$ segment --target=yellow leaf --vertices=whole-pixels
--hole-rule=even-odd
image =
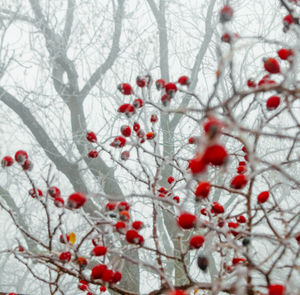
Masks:
[[[73,246],[75,244],[76,240],[76,234],[72,232],[69,234],[69,241]]]

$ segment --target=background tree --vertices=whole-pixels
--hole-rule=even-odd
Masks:
[[[25,156],[16,157],[17,164],[10,167],[10,158],[4,158],[1,174],[1,201],[6,240],[1,261],[5,274],[0,282],[4,289],[25,293],[78,294],[79,290],[98,294],[105,285],[110,293],[131,294],[147,293],[158,294],[176,289],[198,292],[252,294],[256,291],[279,294],[282,284],[290,294],[297,294],[299,287],[295,279],[299,268],[299,203],[296,197],[300,184],[295,176],[299,169],[299,158],[297,154],[299,123],[296,113],[299,103],[297,1],[233,1],[229,3],[186,1],[183,6],[179,1],[103,1],[96,3],[81,1],[45,1],[29,0],[4,3],[0,10],[2,35],[1,44],[1,76],[0,97],[2,104],[3,156],[21,149],[27,151],[34,166],[32,172]],[[52,186],[59,187],[66,205],[62,208],[57,208],[61,201]],[[99,263],[105,263],[111,271],[99,275]],[[111,278],[118,271],[123,274],[121,282]]]

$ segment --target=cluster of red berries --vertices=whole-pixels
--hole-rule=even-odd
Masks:
[[[93,143],[97,143],[97,137],[95,133],[91,131],[86,134],[86,138],[89,142]],[[88,156],[90,158],[97,158],[98,156],[98,151],[95,149],[93,149],[89,151]]]
[[[133,221],[130,227],[129,223],[130,219],[130,215],[129,212],[130,206],[127,202],[123,201],[118,203],[114,202],[108,202],[106,205],[106,210],[111,211],[115,211],[116,209],[119,213],[119,221],[114,224],[115,231],[123,235],[125,235],[125,238],[128,243],[133,244],[143,245],[144,241],[144,240],[143,236],[139,234],[139,231],[144,228],[144,223],[141,221]]]
[[[192,174],[196,174],[201,173],[205,171],[207,166],[210,165],[217,166],[221,166],[227,162],[228,158],[228,154],[224,146],[217,142],[217,137],[222,133],[222,129],[224,125],[224,123],[213,117],[209,117],[204,123],[204,132],[208,141],[206,147],[202,153],[197,153],[193,159],[189,160],[188,168]]]
[[[91,276],[91,280],[96,280],[101,279],[103,283],[115,284],[122,280],[122,275],[120,272],[109,269],[106,264],[101,264],[94,266],[92,269]]]
[[[15,154],[15,156],[14,157],[16,162],[21,166],[24,171],[28,171],[32,170],[33,166],[33,163],[28,159],[28,155],[26,151],[22,150],[18,150]],[[13,158],[12,157],[7,155],[6,157],[5,155],[1,161],[1,164],[3,168],[12,166],[14,162]]]

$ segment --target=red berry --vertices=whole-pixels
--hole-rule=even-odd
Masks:
[[[240,161],[239,164],[239,166],[246,166],[246,162],[244,161]]]
[[[244,145],[241,150],[245,153],[247,153],[248,152],[246,147]]]
[[[158,120],[158,116],[156,114],[152,114],[150,120],[151,123],[156,123]]]
[[[106,254],[107,252],[107,248],[104,246],[95,246],[91,253],[91,255],[96,256],[102,256]]]
[[[228,222],[228,227],[231,228],[238,228],[239,227],[239,223],[232,222]]]
[[[281,49],[277,51],[279,57],[283,60],[287,60],[289,57],[294,55],[294,54],[293,50],[284,48]]]
[[[5,167],[9,167],[13,165],[14,161],[12,157],[10,156],[7,156],[3,157],[3,158],[1,162],[1,164],[3,168]]]
[[[22,165],[22,169],[25,170],[31,171],[33,168],[33,163],[29,160],[28,159],[26,160],[25,161]]]
[[[277,284],[275,285],[270,285],[268,288],[268,295],[284,295],[285,291],[285,287],[281,285]]]
[[[295,237],[295,238],[299,245],[300,245],[300,232],[296,234]]]
[[[172,184],[174,181],[175,180],[174,177],[170,176],[169,176],[167,180],[169,184]]]
[[[207,216],[207,212],[206,208],[202,208],[200,211],[201,214],[205,216]]]
[[[194,137],[190,137],[188,140],[189,145],[190,144],[194,144],[195,142],[195,138]]]
[[[146,86],[146,81],[144,77],[138,76],[137,75],[136,82],[137,86],[142,88]]]
[[[178,202],[179,204],[180,200],[178,196],[174,196],[173,199],[177,204]]]
[[[113,141],[110,145],[111,146],[117,148],[121,148],[125,146],[126,144],[126,140],[125,138],[121,136],[116,136],[118,137],[115,137]]]
[[[213,202],[213,204],[211,210],[212,213],[219,214],[224,213],[224,207],[220,204],[217,202]]]
[[[115,209],[117,204],[116,202],[108,202],[105,207],[107,209],[105,210],[111,211]]]
[[[118,206],[118,210],[120,211],[124,211],[124,210],[128,211],[130,209],[130,205],[127,203],[129,202],[123,201],[119,203]]]
[[[120,156],[121,160],[125,161],[129,159],[130,156],[130,152],[128,151],[123,151]]]
[[[245,261],[245,259],[244,258],[240,258],[236,257],[238,258],[233,258],[232,261],[233,266],[234,265],[244,263]]]
[[[158,80],[157,80],[155,84],[157,89],[157,90],[161,90],[161,89],[165,88],[165,83],[166,85],[165,80],[161,79],[160,79]]]
[[[243,174],[240,174],[236,176],[231,180],[230,187],[236,189],[240,189],[246,186],[248,181],[248,177],[247,176]]]
[[[48,190],[48,194],[53,198],[59,197],[61,194],[60,190],[55,186],[51,186],[53,187],[49,187]]]
[[[183,86],[189,86],[190,84],[190,79],[186,76],[182,76],[178,79],[178,83]]]
[[[88,153],[88,157],[91,158],[97,158],[98,156],[98,151],[96,150],[92,150]]]
[[[92,268],[91,277],[91,279],[101,279],[103,274],[107,269],[107,266],[104,264],[99,264],[101,265],[97,265]]]
[[[113,276],[112,281],[112,283],[116,283],[120,281],[121,281],[122,277],[122,274],[120,272],[116,271]]]
[[[118,112],[123,113],[129,118],[136,113],[135,108],[133,105],[127,103],[122,105],[121,105],[118,110]]]
[[[195,235],[197,236],[194,236],[190,239],[189,244],[191,248],[199,249],[203,244],[205,240],[203,236],[199,235]]]
[[[221,38],[221,42],[222,41],[226,43],[230,43],[231,41],[231,35],[228,33],[224,33]]]
[[[20,163],[18,164],[23,164],[28,158],[28,156],[27,152],[26,152],[22,150],[18,150],[15,154],[15,158],[16,162]]]
[[[123,136],[128,137],[131,135],[131,130],[130,126],[126,125],[122,125],[120,129]]]
[[[113,277],[114,273],[112,270],[106,269],[103,273],[101,278],[103,282],[112,282]]]
[[[242,174],[246,172],[247,172],[247,170],[246,166],[238,166],[237,168],[237,172],[238,174]]]
[[[268,200],[269,196],[269,191],[263,191],[265,192],[261,192],[257,197],[257,202],[260,203],[264,203]]]
[[[132,224],[132,228],[136,230],[139,230],[143,228],[144,227],[144,223],[141,221],[134,221]]]
[[[273,74],[280,73],[280,67],[277,60],[274,58],[268,58],[264,60],[264,67],[266,71]]]
[[[116,223],[115,226],[116,231],[122,234],[125,234],[126,226],[125,222],[121,221],[120,221]]]
[[[101,286],[100,288],[100,292],[105,292],[107,290],[105,286]]]
[[[207,198],[211,189],[211,187],[210,182],[199,182],[195,192],[196,199],[201,198]]]
[[[216,166],[220,166],[227,162],[228,156],[228,154],[226,150],[222,145],[216,144],[207,147],[203,155],[203,159],[206,163],[211,164]]]
[[[33,189],[35,188],[33,188],[29,190],[29,194],[32,198],[36,198],[36,193],[37,191],[37,195],[40,197],[44,195],[43,194],[41,190],[37,188]]]
[[[196,224],[197,219],[195,215],[187,212],[184,212],[178,217],[177,222],[180,227],[184,229],[189,229],[193,228]]]
[[[279,106],[280,102],[280,97],[278,96],[272,96],[269,98],[268,99],[266,103],[266,106],[268,110],[274,110]]]
[[[192,174],[196,174],[204,172],[206,168],[207,164],[207,162],[203,160],[203,157],[199,154],[197,154],[193,159],[189,160],[188,170],[189,169],[190,169]]]
[[[139,242],[140,236],[136,230],[128,230],[126,234],[126,239],[128,243],[134,244],[138,244]]]
[[[133,101],[133,106],[136,108],[140,108],[144,106],[144,101],[140,98],[138,98]]]
[[[94,143],[97,142],[97,137],[95,133],[93,132],[88,132],[86,135],[86,139],[89,141]]]
[[[220,12],[220,22],[222,23],[227,22],[231,20],[233,16],[233,10],[231,6],[227,5],[223,7]]]
[[[147,140],[151,140],[154,139],[155,135],[155,133],[153,132],[148,132],[146,135]]]
[[[66,263],[70,261],[71,259],[71,254],[68,250],[68,252],[63,252],[59,255],[59,259],[62,263]]]
[[[129,212],[125,210],[124,210],[120,212],[119,211],[119,216],[120,220],[122,220],[126,222],[129,221],[130,217]]]
[[[76,192],[72,194],[68,197],[68,201],[67,204],[68,208],[73,209],[77,209],[81,207],[85,204],[86,200],[86,198],[85,194],[78,192]]]
[[[290,27],[288,26],[291,25],[293,22],[294,24],[294,21],[292,15],[289,14],[287,15],[283,18],[283,22],[286,27]]]
[[[169,94],[165,94],[161,97],[161,101],[164,106],[168,106],[169,105],[171,100],[171,96]]]
[[[205,121],[203,125],[204,131],[209,137],[213,137],[221,132],[222,127],[223,129],[224,124],[220,121],[212,116]]]
[[[123,84],[119,84],[118,87],[117,87],[120,92],[125,95],[129,95],[133,94],[133,90],[130,84],[126,83],[121,83]]]
[[[252,79],[248,79],[247,84],[248,87],[251,88],[255,88],[256,86],[256,84],[254,80]]]
[[[171,97],[175,96],[174,95],[177,91],[177,87],[175,83],[169,83],[165,85],[166,94],[170,96]]]
[[[241,216],[236,217],[237,222],[242,223],[246,223],[247,220],[246,219],[243,215],[239,215]]]
[[[77,264],[78,264],[80,268],[82,268],[86,267],[88,263],[87,262],[86,258],[82,257],[78,257],[77,260]]]
[[[64,206],[64,200],[60,197],[55,197],[54,201],[54,205],[59,208],[65,207]]]

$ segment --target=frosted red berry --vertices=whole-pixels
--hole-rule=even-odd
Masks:
[[[133,101],[133,106],[136,108],[140,108],[144,106],[144,101],[140,98],[138,98]]]
[[[111,146],[115,148],[121,148],[125,146],[126,144],[126,140],[125,138],[121,136],[116,136],[118,137],[115,137],[113,141],[110,145]]]
[[[121,83],[123,84],[119,84],[118,87],[117,87],[120,92],[125,95],[129,95],[133,94],[133,90],[130,84],[126,83]]]
[[[5,167],[9,167],[13,165],[14,161],[12,157],[10,156],[4,156],[1,162],[1,166],[4,168]]]
[[[247,176],[243,174],[238,174],[240,175],[237,175],[231,180],[230,187],[236,189],[240,189],[244,188],[247,184],[248,180],[248,177]]]
[[[131,135],[131,130],[130,126],[126,125],[122,125],[120,129],[123,136],[128,137]]]
[[[203,244],[205,240],[206,239],[202,236],[200,235],[196,235],[192,237],[189,242],[190,247],[195,249],[199,249]]]
[[[180,214],[177,220],[178,225],[182,228],[185,229],[190,229],[194,227],[196,225],[197,219],[195,215],[187,212],[183,212],[185,213]]]
[[[233,10],[231,6],[227,5],[223,7],[220,12],[220,22],[222,23],[227,22],[231,20],[233,16]]]
[[[280,73],[280,67],[278,61],[274,58],[266,58],[264,61],[264,67],[266,71],[272,74]]]
[[[226,163],[226,162],[228,158],[228,154],[226,150],[222,145],[216,144],[214,145],[208,146],[205,150],[203,156],[203,161],[206,163],[211,164],[216,166],[220,166]]]
[[[71,194],[68,198],[67,204],[68,208],[73,209],[77,209],[81,207],[85,204],[86,200],[86,198],[85,194],[78,192],[74,192],[76,193]]]
[[[289,57],[294,55],[294,54],[293,50],[285,48],[283,48],[277,51],[278,55],[281,58],[279,59],[285,60],[289,59]]]
[[[64,206],[64,201],[61,197],[57,196],[59,197],[55,197],[54,201],[54,205],[59,208],[65,207]]]
[[[91,255],[96,256],[102,256],[106,254],[107,252],[107,248],[104,246],[95,246],[91,253]]]
[[[97,158],[98,156],[98,151],[96,150],[91,150],[90,152],[89,150],[88,157],[91,158]]]
[[[101,279],[103,274],[107,269],[107,266],[104,264],[99,264],[101,265],[97,265],[92,268],[91,277],[91,279]]]
[[[277,109],[280,103],[280,99],[281,100],[279,96],[272,96],[269,98],[268,99],[266,103],[266,106],[268,110],[273,110]]]
[[[199,182],[197,186],[195,191],[195,195],[196,199],[201,198],[203,199],[208,197],[209,193],[211,189],[211,185],[210,182]]]
[[[178,79],[178,83],[183,86],[189,86],[190,84],[190,80],[188,76],[182,76]]]
[[[261,192],[257,197],[257,202],[260,203],[264,203],[268,200],[269,196],[269,191],[263,191],[265,192]]]
[[[88,132],[86,135],[86,139],[91,142],[93,143],[97,142],[97,137],[95,133],[93,132]]]
[[[28,155],[27,152],[26,152],[23,150],[18,150],[15,154],[15,158],[16,162],[20,163],[18,164],[22,164],[28,159]]]
[[[71,254],[68,250],[67,252],[63,252],[59,255],[59,259],[62,263],[66,263],[70,261],[71,259]]]

